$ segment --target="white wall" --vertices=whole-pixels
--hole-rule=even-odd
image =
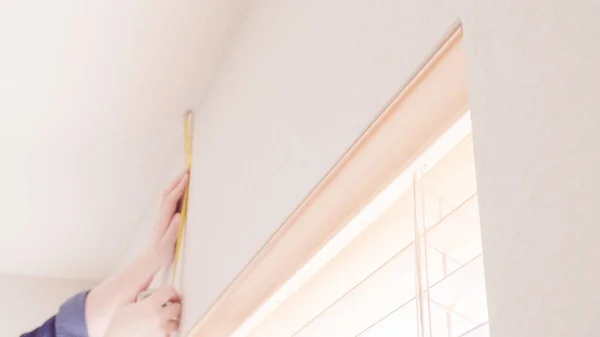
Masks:
[[[248,0],[126,0],[81,1],[77,0],[30,0],[26,1],[0,1],[0,153],[3,157],[0,172],[0,211],[2,218],[0,229],[0,256],[9,256],[18,250],[20,259],[0,259],[0,273],[96,280],[106,277],[114,271],[132,242],[153,223],[143,222],[148,212],[156,215],[157,209],[153,207],[164,185],[158,182],[169,173],[169,163],[174,161],[183,169],[183,159],[173,153],[180,149],[182,113],[201,99],[223,54],[236,34]]]
[[[600,321],[593,321],[600,309],[593,268],[600,260],[593,239],[599,235],[593,211],[599,201],[597,170],[600,160],[599,138],[594,135],[600,124],[600,102],[596,100],[600,75],[598,42],[600,23],[594,18],[599,14],[597,2],[584,0],[574,2],[533,0],[478,1],[314,0],[256,0],[196,119],[190,212],[187,230],[183,284],[185,296],[184,332],[194,323],[382,109],[388,100],[403,86],[456,20],[464,20],[468,58],[480,197],[493,336],[589,336],[600,327]],[[572,262],[575,256],[587,262]]]
[[[459,17],[445,1],[428,2],[387,0],[379,1],[265,0],[254,3],[237,39],[195,121],[190,208],[186,242],[194,242],[186,246],[183,285],[186,297],[184,331],[199,317],[287,217],[406,82],[440,39]],[[427,30],[415,31],[415,25],[427,22]],[[435,7],[438,15],[430,16]]]
[[[569,2],[554,0],[550,1],[514,0],[477,3],[466,27],[470,72],[470,94],[473,111],[474,143],[480,198],[483,244],[488,291],[492,337],[522,337],[597,336],[600,329],[600,291],[598,286],[600,258],[598,240],[600,236],[600,68],[600,2],[583,0]]]
[[[89,289],[95,284],[90,282],[31,277],[25,276],[15,276],[3,274],[0,278],[0,328],[3,336],[18,336],[22,333],[33,329],[40,325],[57,312],[60,305],[71,296],[81,291]]]

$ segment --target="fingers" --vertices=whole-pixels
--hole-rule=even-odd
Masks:
[[[175,332],[179,330],[180,320],[182,309],[181,303],[171,303],[161,309],[159,318],[161,322],[160,326],[163,331],[167,333],[171,333]]]
[[[171,333],[175,332],[179,330],[179,320],[170,320],[166,322],[165,322],[162,328],[166,333]]]
[[[149,299],[154,306],[159,306],[158,317],[161,328],[165,332],[169,333],[177,331],[179,328],[179,323],[182,310],[182,306],[180,302],[180,297],[173,287],[168,286],[160,289],[153,293],[153,295]]]
[[[174,245],[176,241],[178,233],[178,231],[181,219],[181,215],[182,214],[178,213],[173,216],[173,217],[166,232],[164,237],[163,238],[162,243],[169,246]]]
[[[147,300],[154,306],[159,307],[163,307],[167,302],[171,302],[176,303],[180,302],[180,298],[179,295],[173,287],[169,286],[158,289],[153,293]]]
[[[164,195],[164,203],[168,203],[170,205],[176,206],[176,204],[181,198],[186,187],[189,176],[187,169],[179,179],[174,187]]]
[[[168,186],[164,189],[163,194],[163,198],[166,198],[177,186],[183,177],[184,175],[188,173],[188,170],[186,169],[178,174],[174,180],[170,182]]]
[[[181,216],[178,212],[173,218],[170,223],[166,233],[160,241],[158,246],[158,250],[160,262],[162,266],[170,264],[173,260],[180,222],[181,220]]]
[[[189,179],[189,170],[185,170],[179,174],[177,178],[164,190],[157,223],[152,236],[151,244],[155,245],[159,243],[168,229],[174,214],[176,210],[178,201],[183,195]]]
[[[161,310],[160,314],[162,319],[166,321],[170,321],[174,320],[179,321],[180,315],[181,317],[182,308],[181,303],[177,302],[174,302],[169,304]]]
[[[168,229],[165,227],[169,224],[176,210],[178,201],[182,198],[189,179],[189,175],[187,171],[184,171],[183,175],[178,179],[174,187],[165,191],[166,193],[163,197],[159,218],[159,226],[163,232]]]

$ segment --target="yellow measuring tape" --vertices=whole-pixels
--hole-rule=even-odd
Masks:
[[[180,221],[178,231],[178,235],[176,243],[175,252],[173,263],[172,284],[175,280],[183,236],[184,228],[186,222],[189,191],[189,178],[188,180],[188,186],[186,186],[184,193],[181,209]],[[192,156],[192,137],[190,124],[192,117],[192,113],[189,109],[184,115],[184,140],[185,162],[186,168],[190,173]]]

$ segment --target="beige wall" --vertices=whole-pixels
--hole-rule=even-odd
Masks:
[[[0,275],[0,327],[3,336],[18,336],[22,333],[35,328],[43,323],[49,318],[56,313],[60,305],[71,296],[83,290],[87,290],[94,285],[90,282],[65,280],[22,276]]]
[[[473,111],[474,141],[480,199],[484,256],[488,290],[492,337],[522,337],[597,336],[600,329],[600,292],[598,287],[600,258],[598,239],[600,235],[600,65],[600,1],[573,1],[478,1],[471,18],[466,21],[467,43],[470,67],[470,94]]]
[[[486,1],[306,0],[255,0],[238,36],[195,119],[194,162],[183,283],[185,297],[184,332],[194,323],[279,226],[411,76],[455,21],[463,18],[468,56],[482,220],[493,337],[544,336],[589,336],[600,327],[600,322],[591,320],[600,309],[593,292],[595,273],[590,272],[600,259],[594,247],[596,233],[593,209],[599,201],[597,168],[600,163],[600,140],[593,134],[600,124],[600,102],[596,101],[600,68],[594,66],[600,55],[597,42],[600,30],[598,5],[591,1],[566,2],[534,0]]]

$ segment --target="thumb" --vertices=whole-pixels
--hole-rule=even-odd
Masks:
[[[175,247],[178,235],[179,228],[181,220],[181,215],[178,213],[173,216],[173,217],[165,234],[161,239],[159,245],[159,252],[161,259],[165,265],[169,264],[172,260],[174,255]]]
[[[161,244],[163,244],[167,246],[175,245],[177,238],[181,220],[181,215],[180,213],[176,213],[173,217],[165,234],[161,241]]]

